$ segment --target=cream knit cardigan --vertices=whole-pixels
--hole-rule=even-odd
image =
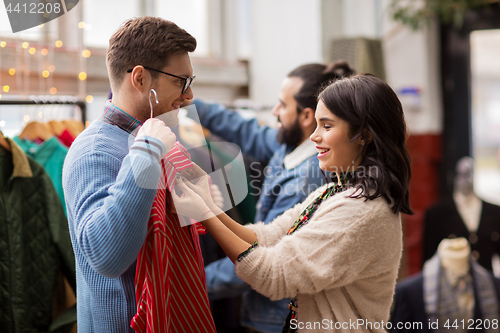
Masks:
[[[258,292],[274,300],[298,296],[298,323],[291,323],[299,328],[299,332],[386,332],[382,326],[388,322],[402,251],[402,232],[400,214],[394,214],[385,199],[381,198],[371,200],[348,198],[354,191],[353,189],[338,193],[324,201],[319,207],[307,224],[291,235],[285,235],[307,205],[325,190],[326,185],[315,191],[302,203],[296,205],[267,225],[260,223],[246,226],[256,233],[259,246],[235,265],[236,274]]]

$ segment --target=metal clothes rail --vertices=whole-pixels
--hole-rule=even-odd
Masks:
[[[3,105],[73,105],[78,106],[81,112],[81,119],[84,125],[85,125],[87,119],[86,112],[86,103],[83,101],[77,100],[79,101],[73,101],[51,100],[37,100],[0,100],[0,106]]]

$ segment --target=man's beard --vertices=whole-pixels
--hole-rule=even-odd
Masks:
[[[285,127],[282,123],[282,127],[279,130],[277,136],[277,141],[282,144],[286,144],[294,148],[298,146],[301,142],[304,135],[303,131],[301,128],[297,117],[296,121],[289,127]]]

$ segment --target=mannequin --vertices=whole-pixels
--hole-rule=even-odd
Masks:
[[[473,180],[473,160],[469,157],[464,157],[457,161],[453,195],[441,201],[427,210],[424,221],[423,246],[423,261],[430,259],[436,251],[441,240],[448,238],[464,237],[469,241],[471,248],[471,255],[481,265],[488,270],[492,270],[492,257],[500,252],[500,207],[483,201],[475,195]]]
[[[449,283],[453,284],[458,277],[463,276],[468,273],[470,267],[469,262],[470,248],[469,244],[465,238],[461,237],[459,238],[442,240],[438,248],[438,255],[441,261],[441,265],[444,269]]]
[[[468,320],[473,318],[474,304],[474,294],[472,284],[472,279],[469,272],[470,266],[470,254],[471,252],[469,243],[465,238],[461,237],[459,238],[442,240],[438,248],[438,256],[440,260],[442,269],[444,270],[445,276],[450,286],[454,288],[455,295],[460,315],[460,319],[464,319],[467,323]]]
[[[465,225],[470,232],[476,232],[479,226],[482,203],[480,199],[475,195],[473,187],[473,159],[467,156],[462,158],[457,162],[456,169],[456,175],[454,179],[454,187],[453,198],[458,211]]]
[[[443,327],[448,319],[450,324],[456,321],[471,324],[488,321],[500,318],[498,302],[500,295],[500,280],[476,263],[472,257],[470,244],[464,237],[451,239],[443,239],[439,244],[437,252],[432,258],[425,263],[423,272],[399,282],[396,288],[393,312],[391,318],[392,327],[391,332],[468,332],[466,328],[460,326],[456,329]],[[478,327],[472,326],[470,332],[476,332]],[[439,327],[429,325],[429,323],[439,323]],[[408,323],[398,328],[397,323]],[[486,330],[486,332],[498,332],[498,330]],[[420,327],[415,323],[423,323]]]

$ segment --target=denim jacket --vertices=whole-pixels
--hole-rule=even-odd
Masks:
[[[267,164],[264,173],[265,177],[256,209],[256,221],[262,221],[267,224],[296,204],[303,201],[310,193],[325,183],[316,154],[310,154],[310,147],[307,148],[309,154],[297,156],[299,164],[288,170],[285,166],[285,157],[292,152],[293,147],[278,143],[276,137],[278,130],[259,125],[256,119],[245,120],[238,113],[229,111],[221,105],[205,103],[196,99],[194,104],[198,113],[201,124],[213,133],[225,140],[239,145],[243,154],[249,155]],[[208,293],[211,299],[217,299],[236,296],[243,293],[242,310],[242,325],[264,332],[281,332],[285,320],[288,313],[288,299],[273,301],[259,294],[253,290],[236,275],[233,264],[227,257],[206,265],[206,273]],[[193,109],[188,111],[188,116],[194,118]],[[303,145],[311,145],[308,141]]]

